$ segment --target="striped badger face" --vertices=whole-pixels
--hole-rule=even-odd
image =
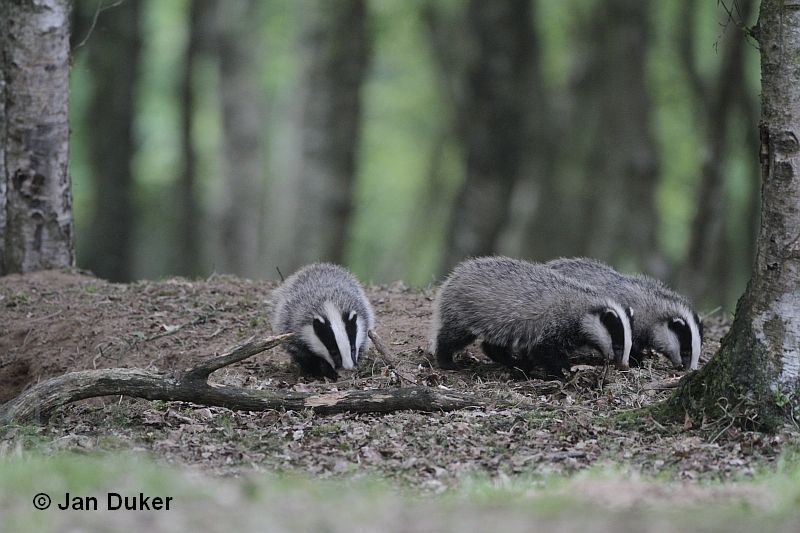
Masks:
[[[703,331],[702,323],[697,314],[687,312],[677,316],[671,316],[654,328],[652,343],[654,349],[662,353],[668,357],[676,368],[682,368],[688,370],[696,370],[698,367],[702,341]]]
[[[627,370],[629,366],[629,360],[631,348],[631,322],[633,315],[632,309],[628,308],[624,310],[619,306],[615,304],[599,309],[585,317],[582,322],[582,329],[589,345],[598,350],[608,361],[613,360],[619,370]]]
[[[358,361],[360,341],[364,335],[360,332],[363,322],[355,311],[343,311],[330,301],[326,301],[322,307],[322,313],[316,314],[313,318],[312,325],[303,332],[303,336],[314,353],[325,360],[336,370],[343,368],[347,370],[354,369]]]

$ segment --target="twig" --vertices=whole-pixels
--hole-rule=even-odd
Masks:
[[[103,6],[103,0],[98,0],[97,8],[96,9],[91,23],[84,38],[75,46],[73,50],[77,49],[85,45],[92,33],[97,23],[98,17],[101,12],[118,6],[122,4],[125,0],[118,0],[114,3],[107,6]]]
[[[375,348],[384,364],[397,374],[397,376],[411,383],[415,384],[418,382],[413,378],[407,376],[400,372],[392,362],[391,357],[389,354],[388,350],[382,340],[374,331],[371,330],[367,332],[370,339],[371,339]]]
[[[169,329],[165,329],[165,331],[151,336],[144,339],[147,342],[159,339],[176,333],[189,326],[193,326],[204,322],[208,319],[208,315],[204,315],[192,321],[181,324],[173,328]]]
[[[675,378],[670,378],[654,382],[648,383],[643,386],[643,390],[666,390],[670,389],[677,388],[679,383],[681,379],[679,376]]]
[[[293,332],[281,335],[274,336],[258,341],[252,337],[237,347],[211,359],[205,361],[197,365],[185,373],[185,379],[200,379],[204,381],[216,370],[243,360],[283,343],[294,336]]]

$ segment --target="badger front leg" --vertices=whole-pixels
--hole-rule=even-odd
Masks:
[[[491,360],[508,367],[515,367],[519,365],[508,348],[504,346],[494,344],[484,341],[481,345],[483,351]]]
[[[304,347],[305,346],[287,346],[287,351],[289,351],[293,361],[301,368],[301,374],[318,379],[327,378],[334,381],[338,380],[338,375],[334,368],[325,360]]]
[[[475,340],[475,336],[467,332],[447,328],[443,326],[439,331],[436,338],[435,347],[435,354],[438,366],[443,369],[454,369],[453,354],[462,349]]]
[[[527,357],[528,361],[532,364],[538,364],[549,374],[561,380],[565,380],[570,371],[571,366],[566,352],[562,347],[548,343],[546,344],[539,344],[532,348]]]

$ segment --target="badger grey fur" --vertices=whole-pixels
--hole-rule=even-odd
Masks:
[[[319,263],[306,266],[287,278],[274,293],[273,331],[277,334],[292,332],[296,335],[285,344],[286,349],[304,373],[316,377],[338,378],[336,370],[342,368],[351,369],[356,366],[360,354],[367,350],[370,344],[368,333],[374,326],[374,313],[362,287],[352,274],[342,267],[326,263]]]
[[[547,262],[546,266],[595,287],[608,296],[633,309],[633,346],[631,354],[634,360],[640,359],[644,350],[652,349],[666,355],[674,365],[693,370],[697,369],[702,343],[703,325],[689,300],[670,289],[663,282],[641,274],[626,275],[599,261],[587,258],[562,258]]]
[[[595,349],[609,360],[615,360],[619,368],[627,368],[631,344],[631,331],[628,317],[622,307],[610,298],[602,296],[592,288],[541,265],[505,257],[484,257],[465,261],[456,266],[439,290],[435,303],[431,337],[431,352],[435,354],[439,367],[452,368],[453,354],[477,338],[482,339],[482,348],[488,357],[500,363],[525,369],[539,363],[556,376],[563,376],[562,370],[569,370],[568,353],[585,346]]]

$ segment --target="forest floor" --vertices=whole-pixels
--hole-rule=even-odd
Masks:
[[[377,314],[377,331],[391,351],[391,368],[372,352],[362,358],[357,374],[343,375],[337,383],[310,381],[299,376],[280,347],[213,374],[211,381],[240,387],[316,391],[396,387],[409,382],[467,392],[488,400],[489,407],[442,413],[343,414],[323,416],[304,411],[236,412],[222,408],[115,397],[91,400],[61,408],[46,425],[0,428],[0,458],[29,453],[128,454],[206,475],[241,478],[274,474],[302,478],[326,478],[356,484],[379,480],[418,494],[454,493],[476,484],[495,488],[546,485],[553,479],[573,479],[569,493],[598,505],[634,509],[643,504],[679,505],[721,501],[766,506],[775,493],[747,481],[777,468],[800,449],[797,427],[772,435],[739,430],[728,420],[688,420],[682,425],[664,426],[636,409],[667,398],[680,375],[662,357],[650,357],[641,368],[622,373],[582,359],[566,383],[518,373],[489,362],[474,345],[462,353],[460,370],[443,371],[431,366],[426,346],[433,291],[412,289],[398,283],[367,290]],[[198,282],[180,279],[124,285],[109,283],[81,273],[55,271],[0,278],[0,404],[35,382],[73,370],[112,367],[134,367],[166,370],[186,368],[251,336],[270,334],[271,284],[218,275]],[[727,326],[722,316],[706,318],[707,337],[701,362],[714,353]]]

